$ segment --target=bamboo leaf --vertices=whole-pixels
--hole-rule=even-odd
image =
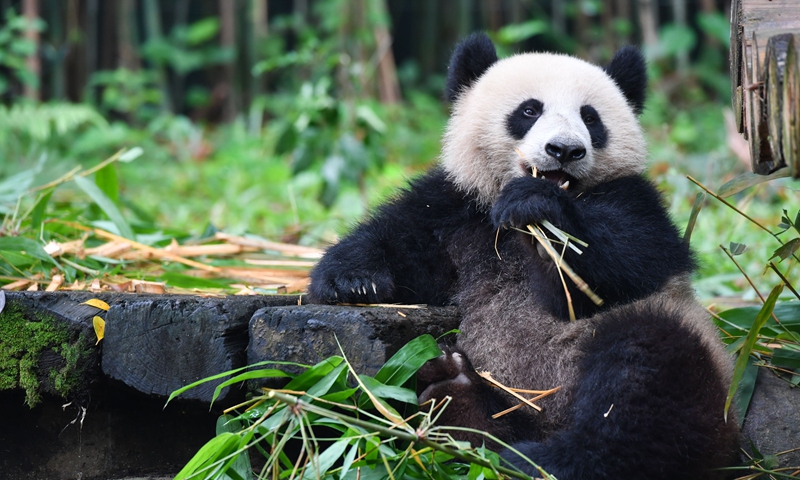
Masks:
[[[745,252],[747,248],[748,247],[744,244],[734,242],[730,242],[729,246],[729,250],[731,254],[731,255],[736,256],[741,254]]]
[[[794,254],[800,247],[800,238],[794,238],[777,249],[773,253],[769,260],[771,260],[776,257],[779,257],[781,261],[785,260]]]
[[[143,154],[143,149],[138,146],[126,151],[119,156],[118,161],[125,163],[129,163],[131,162]]]
[[[110,200],[116,204],[119,204],[119,193],[118,180],[116,167],[112,162],[110,164],[97,171],[94,178],[97,186]]]
[[[387,361],[373,378],[384,385],[402,386],[424,364],[431,359],[439,357],[442,353],[433,337],[427,334],[416,338],[404,346]]]
[[[333,465],[337,461],[341,458],[344,451],[350,442],[350,439],[345,438],[339,440],[329,447],[321,454],[317,457],[313,458],[310,464],[310,468],[306,469],[303,479],[318,479],[324,477],[326,473]]]
[[[759,370],[759,367],[754,363],[755,358],[749,354],[747,365],[740,383],[734,400],[738,414],[737,418],[740,428],[744,420],[755,389],[755,385]]]
[[[31,230],[38,232],[43,222],[47,205],[53,193],[54,188],[50,188],[40,194],[31,212]]]
[[[19,237],[0,237],[0,250],[6,250],[12,252],[20,252],[34,258],[54,264],[60,268],[60,266],[44,249],[39,242],[31,239]]]
[[[769,175],[761,175],[750,172],[745,173],[740,175],[721,186],[716,194],[724,198],[731,196],[755,185],[776,179],[790,176],[791,172],[788,167],[785,167]]]
[[[239,444],[239,436],[233,433],[227,432],[223,432],[212,439],[204,445],[175,477],[181,479],[188,478],[194,475],[204,468],[210,465],[219,459],[224,457],[236,450]],[[204,476],[199,476],[196,478],[207,478]]]
[[[732,400],[744,375],[749,356],[757,340],[759,331],[769,318],[774,308],[778,297],[783,289],[783,284],[778,284],[771,292],[769,296],[760,310],[748,334],[737,359],[734,370],[733,377],[725,403],[724,414],[725,421],[727,421],[727,416]]]
[[[221,383],[215,387],[210,404],[213,406],[214,402],[219,396],[221,392],[224,388],[244,381],[266,378],[286,378],[292,376],[278,369],[260,369],[247,372],[236,376]]]
[[[121,236],[130,239],[134,239],[134,235],[132,230],[113,201],[106,196],[95,183],[83,177],[76,177],[74,180],[75,182],[109,218],[116,226]]]
[[[386,385],[371,377],[364,375],[358,375],[364,385],[377,397],[385,399],[391,399],[414,405],[418,405],[416,393],[409,389],[397,386]],[[366,401],[366,396],[361,399]]]
[[[790,350],[786,348],[774,349],[771,361],[773,365],[784,367],[790,369],[800,369],[800,351]]]
[[[689,244],[693,230],[696,224],[696,221],[701,210],[705,202],[706,193],[701,192],[696,195],[694,204],[693,205],[684,235],[684,243]]]

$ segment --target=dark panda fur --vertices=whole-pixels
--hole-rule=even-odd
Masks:
[[[727,360],[702,309],[694,301],[686,280],[695,266],[691,253],[670,220],[657,190],[639,174],[624,176],[578,191],[563,191],[550,181],[525,176],[508,181],[491,207],[457,184],[438,166],[378,209],[373,216],[328,250],[311,275],[310,299],[320,303],[425,303],[433,305],[457,304],[464,316],[456,346],[420,370],[421,400],[453,396],[442,423],[489,430],[561,480],[592,478],[701,479],[715,476],[707,469],[727,465],[733,458],[737,437],[735,422],[721,418],[730,374]],[[599,308],[568,282],[578,321],[569,322],[564,291],[553,262],[539,254],[530,237],[504,227],[538,223],[544,219],[590,244],[581,256],[567,250],[565,260],[606,303]],[[483,35],[472,36],[457,46],[449,67],[448,98],[457,99],[496,61],[493,45]],[[494,421],[491,415],[515,403],[482,382],[471,366],[494,366],[507,385],[540,390],[562,385],[560,393],[538,402],[546,410],[541,415],[522,409]],[[644,98],[644,63],[638,51],[623,48],[606,71],[622,91],[632,111],[640,112]],[[508,450],[502,455],[530,475],[537,470]],[[605,125],[598,133],[613,134],[614,125]],[[467,436],[473,443],[484,439]]]

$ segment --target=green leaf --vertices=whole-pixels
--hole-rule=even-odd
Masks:
[[[83,177],[75,177],[75,182],[101,209],[117,227],[121,236],[130,239],[134,239],[134,235],[132,230],[113,201],[100,190],[95,183]]]
[[[242,371],[265,365],[284,365],[305,368],[309,366],[305,365],[292,362],[265,360],[248,366],[242,367],[207,377],[199,380],[172,392],[168,398],[165,405],[169,403],[172,399],[189,390],[207,382],[230,376]]]
[[[38,232],[39,231],[44,220],[44,216],[48,202],[52,195],[55,188],[53,187],[41,192],[32,210],[31,217],[31,230]]]
[[[302,478],[305,479],[318,479],[323,477],[329,469],[333,466],[335,462],[341,458],[344,451],[350,442],[350,439],[340,439],[329,447],[317,457],[312,458]]]
[[[385,399],[392,399],[413,405],[417,405],[417,397],[415,392],[406,388],[396,386],[386,385],[371,377],[364,375],[359,375],[359,377],[367,389],[368,389],[377,397]],[[368,396],[363,396],[361,403],[366,404],[369,400]]]
[[[211,406],[224,388],[244,381],[267,378],[286,378],[292,376],[278,369],[258,369],[241,374],[223,382],[216,387],[211,400]]]
[[[330,389],[337,383],[339,383],[340,389],[346,389],[347,385],[346,384],[347,366],[345,363],[341,363],[318,381],[310,388],[306,390],[307,395],[317,397],[321,397],[329,393]]]
[[[427,334],[416,338],[404,346],[387,361],[374,377],[379,382],[386,385],[401,386],[410,378],[414,375],[419,368],[428,361],[442,355],[442,353],[433,337]]]
[[[236,480],[252,480],[253,474],[249,454],[247,449],[237,455],[229,461],[229,465],[224,470],[227,476]],[[216,435],[226,432],[237,434],[243,430],[244,423],[230,415],[222,415],[217,419],[216,426]],[[250,430],[240,441],[240,448],[247,444],[250,440],[254,432]]]
[[[755,389],[755,385],[759,370],[759,368],[755,363],[755,357],[749,354],[747,365],[745,368],[744,374],[740,382],[734,401],[737,414],[737,420],[741,428],[745,419],[747,411]]]
[[[158,278],[170,285],[176,287],[189,289],[194,288],[202,289],[207,288],[218,288],[222,289],[226,288],[230,288],[229,283],[222,280],[196,277],[175,272],[163,272]]]
[[[43,248],[39,242],[31,239],[19,237],[0,237],[0,250],[3,250],[13,252],[19,252],[26,255],[43,261],[52,263],[60,268],[60,266]]]
[[[800,247],[800,238],[794,238],[777,249],[773,253],[769,260],[771,260],[776,257],[779,257],[781,261],[785,260],[794,254]]]
[[[345,478],[352,465],[357,453],[359,449],[359,445],[357,441],[347,453],[344,458],[342,467],[339,475],[339,479],[341,480]]]
[[[691,235],[695,226],[698,216],[705,202],[706,193],[701,192],[696,195],[694,205],[693,205],[684,235],[684,239],[683,239],[686,244],[690,244]]]
[[[95,182],[97,186],[110,200],[116,204],[119,202],[119,192],[117,172],[115,165],[111,163],[95,173]]]
[[[305,391],[312,389],[315,385],[343,362],[343,358],[339,356],[332,356],[320,362],[296,377],[284,387],[286,390]]]
[[[143,154],[143,149],[139,146],[133,148],[122,153],[118,159],[118,161],[125,163],[129,163],[133,161]]]
[[[769,296],[760,310],[753,324],[753,328],[749,331],[744,344],[737,359],[734,370],[733,377],[725,403],[724,413],[724,417],[727,421],[727,414],[734,396],[744,375],[750,353],[758,338],[758,333],[761,328],[769,318],[773,311],[778,297],[783,289],[783,284],[779,284],[778,286],[774,287]]]
[[[547,32],[550,28],[547,22],[540,20],[531,20],[531,21],[515,24],[511,24],[501,28],[497,32],[496,39],[500,42],[506,44],[521,42],[537,35]]]
[[[781,348],[777,349],[774,349],[771,361],[772,364],[778,366],[790,369],[800,369],[800,351],[792,350],[785,348]]]
[[[785,167],[776,171],[769,175],[760,175],[750,172],[744,173],[725,183],[718,190],[716,194],[723,198],[726,198],[758,184],[770,181],[776,179],[790,176],[791,172],[789,167]]]
[[[731,255],[736,256],[741,254],[745,252],[747,248],[748,247],[744,244],[734,242],[730,242],[729,246],[729,250],[731,254]]]
[[[177,475],[175,478],[186,478],[191,476],[220,459],[237,450],[239,445],[239,436],[233,433],[228,432],[225,432],[213,438],[203,446]],[[200,476],[197,478],[206,478],[206,476]]]

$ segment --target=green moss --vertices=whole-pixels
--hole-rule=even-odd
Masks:
[[[80,384],[80,374],[78,367],[80,361],[92,353],[81,346],[87,344],[82,336],[74,341],[68,327],[48,315],[37,312],[33,315],[15,302],[9,302],[0,315],[0,389],[22,388],[26,393],[26,403],[32,407],[40,401],[41,384],[40,379],[53,384],[47,386],[65,398]],[[41,354],[47,351],[52,351],[63,359],[63,367],[53,368],[44,376],[39,375],[38,367]]]

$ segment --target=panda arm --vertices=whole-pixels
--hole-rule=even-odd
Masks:
[[[439,169],[435,169],[411,183],[409,188],[394,199],[382,205],[370,219],[359,225],[337,244],[330,247],[311,273],[310,300],[316,303],[424,303],[438,305],[449,303],[450,288],[455,278],[454,268],[446,254],[443,233],[465,207],[465,203]]]
[[[511,225],[521,227],[547,219],[557,227],[589,244],[581,256],[568,249],[565,254],[565,261],[607,302],[612,303],[629,301],[654,292],[673,276],[691,272],[695,266],[689,247],[684,243],[662,204],[661,196],[652,184],[641,176],[631,176],[614,180],[597,186],[576,196],[562,190],[549,181],[527,177],[515,179],[505,187],[492,212],[493,222],[497,225]]]

